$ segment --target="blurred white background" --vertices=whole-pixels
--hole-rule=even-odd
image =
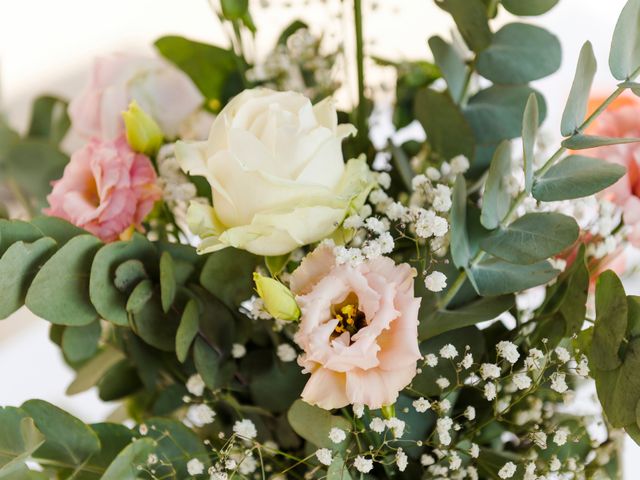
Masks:
[[[0,106],[7,112],[14,126],[23,128],[27,121],[30,102],[38,93],[53,93],[68,97],[76,93],[85,80],[93,57],[113,51],[135,51],[151,53],[154,40],[165,34],[178,34],[213,43],[225,44],[225,36],[207,0],[1,0],[0,6]],[[0,405],[17,405],[32,397],[43,398],[71,411],[86,421],[100,421],[116,407],[99,402],[94,391],[73,397],[65,397],[64,391],[72,378],[70,370],[63,364],[59,351],[48,339],[48,323],[35,318],[25,309],[0,324]],[[599,64],[595,90],[606,94],[615,83],[608,72],[607,59],[611,34],[624,0],[562,0],[558,6],[542,17],[533,17],[528,21],[541,24],[560,37],[563,47],[563,65],[559,72],[535,84],[546,95],[549,113],[544,129],[554,135],[559,131],[559,121],[572,78],[579,49],[585,40],[592,41]],[[436,33],[447,36],[451,26],[450,17],[427,0],[364,0],[379,5],[365,20],[365,35],[375,41],[368,46],[371,52],[383,57],[416,59],[428,57],[427,38]],[[328,1],[329,6],[318,0],[269,0],[275,8],[257,11],[254,16],[259,29],[255,54],[260,57],[270,50],[281,29],[296,17],[304,19],[318,30],[331,22],[337,32],[346,32],[345,47],[348,54],[352,49],[351,32],[348,18],[335,18],[341,1]],[[626,478],[637,478],[640,470],[640,450],[629,441],[625,463]],[[511,20],[506,13],[495,21],[500,24]],[[281,8],[287,2],[292,8]],[[348,92],[343,101],[350,101]]]

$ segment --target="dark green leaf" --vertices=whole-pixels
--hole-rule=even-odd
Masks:
[[[110,368],[125,358],[123,353],[116,349],[110,346],[106,346],[100,353],[85,363],[77,372],[76,377],[67,389],[66,394],[71,395],[83,392],[96,385],[99,381]]]
[[[101,450],[97,453],[90,457],[84,467],[85,471],[79,472],[77,478],[83,480],[101,480],[102,474],[109,466],[121,451],[133,441],[135,441],[136,434],[128,428],[123,425],[112,423],[97,423],[90,426],[98,436],[101,443]]]
[[[88,325],[75,327],[69,326],[65,328],[62,338],[62,349],[67,359],[72,362],[78,362],[86,360],[91,357],[97,352],[102,330],[101,329],[100,321],[97,320]]]
[[[456,50],[455,48],[438,36],[434,36],[429,39],[429,45],[434,57],[435,62],[440,69],[447,84],[450,95],[455,103],[459,103],[463,94],[466,81],[467,72],[467,68],[464,60]]]
[[[44,441],[44,437],[36,427],[34,423],[33,419],[29,418],[28,413],[21,409],[13,407],[0,407],[0,478],[3,478],[15,469],[20,467],[23,463]]]
[[[65,244],[70,240],[79,235],[88,234],[88,232],[76,226],[61,218],[48,216],[37,216],[29,222],[40,231],[43,236],[51,237],[61,246]]]
[[[71,240],[55,253],[36,275],[27,293],[25,303],[30,310],[37,315],[53,323],[65,325],[79,326],[91,323],[97,319],[98,315],[89,299],[89,271],[96,252],[102,244],[99,239],[90,235],[80,235]]]
[[[567,149],[576,150],[590,149],[596,147],[621,144],[637,143],[640,142],[640,137],[625,138],[621,137],[613,137],[595,136],[578,134],[564,140],[561,145]]]
[[[458,175],[453,189],[452,200],[452,205],[450,217],[451,239],[451,253],[454,264],[458,269],[467,266],[471,256],[470,251],[466,222],[466,207],[467,199],[465,178],[461,175]]]
[[[139,336],[148,344],[160,350],[171,352],[175,349],[175,339],[180,322],[179,313],[179,309],[172,309],[167,315],[163,311],[159,294],[153,288],[148,280],[143,280],[133,291],[127,304],[127,308],[132,314],[134,331]]]
[[[131,259],[123,262],[116,268],[113,281],[113,285],[120,291],[126,294],[131,292],[135,286],[143,280],[148,279],[148,276],[143,263],[137,259]]]
[[[620,165],[589,157],[572,155],[553,166],[541,177],[536,179],[532,192],[535,199],[547,202],[572,199],[592,195],[612,185],[626,173],[626,169]]]
[[[333,460],[327,471],[326,480],[353,480],[349,472],[348,467],[345,463],[344,459],[340,455],[336,455]]]
[[[460,32],[468,46],[474,51],[478,52],[488,47],[491,41],[492,35],[488,22],[487,10],[481,0],[437,0],[437,5],[451,14]]]
[[[194,347],[194,359],[197,371],[201,376],[205,384],[209,389],[214,390],[220,387],[220,356],[211,346],[207,344],[205,340],[201,338],[197,338]]]
[[[67,102],[59,98],[48,96],[41,96],[34,101],[31,114],[31,120],[27,136],[31,138],[37,138],[45,140],[57,146],[64,137],[70,126],[70,120],[67,111]]]
[[[394,170],[390,173],[397,173],[402,181],[402,185],[407,192],[411,192],[413,190],[412,181],[414,174],[413,170],[411,167],[410,161],[407,155],[401,146],[397,146],[393,142],[389,142],[389,146],[392,154],[391,161],[392,159]]]
[[[191,345],[198,332],[199,324],[199,308],[196,300],[191,299],[187,304],[183,313],[179,327],[176,336],[176,354],[179,361],[183,363],[186,359]]]
[[[502,0],[502,4],[507,10],[515,15],[522,16],[533,16],[540,15],[547,12],[557,4],[560,0]]]
[[[482,225],[487,229],[492,230],[496,228],[504,218],[509,210],[511,201],[510,195],[506,189],[505,184],[507,177],[511,172],[511,147],[509,142],[505,141],[498,146],[489,169],[484,191],[484,195],[480,220]]]
[[[18,241],[30,242],[34,242],[43,236],[39,229],[30,223],[19,220],[10,220],[0,219],[0,256],[3,255],[12,244]]]
[[[109,466],[100,480],[138,480],[140,473],[139,466],[146,464],[149,454],[153,452],[157,444],[152,438],[142,438],[134,441],[121,451]]]
[[[318,407],[309,404],[301,400],[296,400],[288,411],[287,417],[291,426],[298,435],[320,448],[324,448],[337,449],[343,452],[349,443],[351,425],[349,421],[340,416],[334,416],[328,411]],[[337,446],[329,439],[329,433],[332,428],[338,428],[344,430],[347,434],[347,439]]]
[[[596,284],[596,318],[589,357],[594,367],[600,370],[612,370],[621,365],[619,353],[627,328],[628,306],[624,288],[620,280],[613,271],[609,270],[600,275]]]
[[[517,265],[497,259],[487,259],[467,269],[470,280],[480,296],[494,296],[512,293],[545,284],[557,276],[558,272],[546,261],[536,263],[529,265]]]
[[[563,136],[568,136],[575,133],[584,120],[587,110],[590,92],[597,69],[597,63],[591,43],[587,41],[583,46],[580,53],[573,82],[563,114],[561,124],[561,132]]]
[[[103,401],[107,402],[121,399],[137,391],[142,385],[140,378],[137,374],[136,369],[129,360],[124,359],[110,368],[100,380],[97,385],[99,392],[99,398]]]
[[[414,104],[415,115],[425,130],[429,142],[434,152],[440,155],[443,159],[447,160],[461,154],[469,158],[473,158],[475,140],[472,130],[459,109],[448,95],[425,88],[417,92]]]
[[[163,252],[160,259],[160,279],[161,301],[163,310],[166,314],[171,306],[172,306],[175,299],[176,291],[176,283],[174,262],[171,256],[168,252]]]
[[[286,255],[272,256],[265,257],[265,263],[272,277],[276,277],[277,278],[286,266],[290,258],[290,254],[284,254]]]
[[[640,0],[628,0],[623,9],[620,15],[614,31],[609,58],[609,64],[611,72],[615,78],[622,81],[630,79],[640,66]]]
[[[147,279],[139,283],[132,291],[126,304],[126,310],[131,313],[136,314],[140,313],[148,305],[146,304],[150,301],[154,294],[154,287],[152,281]]]
[[[200,282],[209,292],[221,300],[231,309],[235,311],[239,305],[253,295],[253,288],[252,273],[260,261],[258,257],[250,253],[232,248],[228,248],[221,251],[209,254],[200,276]]]

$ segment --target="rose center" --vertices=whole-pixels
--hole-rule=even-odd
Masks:
[[[349,295],[345,301],[331,307],[331,311],[333,318],[338,320],[338,324],[335,328],[332,336],[337,337],[345,332],[349,332],[351,336],[367,325],[365,314],[358,308],[358,301],[355,295]]]

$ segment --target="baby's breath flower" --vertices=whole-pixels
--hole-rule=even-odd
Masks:
[[[195,374],[190,376],[186,383],[186,387],[189,392],[190,393],[196,396],[202,396],[203,392],[204,392],[205,386],[204,382],[202,378],[199,374]]]
[[[450,344],[446,344],[440,349],[439,353],[442,358],[447,359],[453,359],[458,356],[458,352],[454,345]]]
[[[233,427],[233,432],[237,435],[244,438],[251,439],[255,438],[257,435],[257,431],[255,425],[251,420],[247,419],[242,419],[244,420],[236,421]]]
[[[283,362],[292,362],[297,358],[297,354],[294,348],[290,344],[286,343],[281,343],[277,348],[276,353],[279,359]]]
[[[331,465],[332,461],[332,454],[330,450],[326,448],[321,448],[316,451],[315,455],[319,462],[324,465],[327,466]]]
[[[406,468],[408,465],[408,458],[406,454],[404,452],[402,448],[398,448],[397,453],[396,451],[395,461],[399,471],[403,472]]]
[[[431,406],[430,402],[421,396],[419,399],[415,400],[412,404],[415,409],[418,413],[423,413],[427,411]]]
[[[470,448],[469,451],[469,455],[473,458],[478,458],[479,456],[480,450],[478,444],[474,443],[472,443]]]
[[[551,376],[551,389],[559,393],[564,393],[568,390],[568,386],[566,382],[566,374],[559,372],[554,372]]]
[[[355,403],[352,407],[354,415],[357,418],[361,418],[364,414],[364,405],[359,403]]]
[[[196,404],[190,406],[186,414],[186,418],[193,426],[198,427],[202,427],[213,422],[216,414],[208,405],[204,404]]]
[[[427,366],[432,367],[436,367],[438,363],[438,359],[436,355],[431,353],[427,354],[424,358],[424,360]]]
[[[484,394],[485,398],[489,401],[493,401],[496,397],[497,396],[497,392],[496,385],[493,383],[487,383],[484,387]]]
[[[435,292],[439,292],[445,289],[447,285],[447,280],[446,275],[438,271],[434,271],[425,277],[425,287],[430,291]]]
[[[463,358],[463,359],[460,365],[465,369],[465,370],[470,368],[473,364],[473,357],[471,353],[467,353]]]
[[[497,343],[496,349],[499,356],[506,359],[509,363],[514,364],[517,362],[520,356],[517,346],[513,343],[508,341],[501,341]]]
[[[366,473],[370,472],[373,468],[373,459],[368,459],[361,455],[358,455],[354,461],[354,466],[358,471],[362,473]]]
[[[441,389],[443,390],[449,387],[450,386],[450,382],[447,378],[443,377],[439,377],[436,381],[437,386]]]
[[[476,411],[474,407],[472,406],[468,406],[465,408],[464,415],[468,420],[473,421],[476,417]]]
[[[421,464],[424,466],[429,466],[435,464],[435,460],[432,456],[427,454],[423,454],[421,457]]]
[[[559,346],[555,348],[555,353],[557,357],[560,362],[565,363],[569,362],[571,358],[569,351],[566,348]]]
[[[330,431],[328,436],[331,441],[336,444],[340,443],[346,439],[346,435],[345,431],[339,428],[335,427],[333,427]]]
[[[483,363],[480,367],[479,373],[483,380],[499,378],[500,376],[500,369],[497,365],[488,363]]]
[[[373,431],[377,433],[381,433],[385,431],[386,425],[383,419],[378,417],[374,417],[370,423],[369,428]]]
[[[532,379],[525,373],[518,373],[513,376],[513,383],[518,390],[524,390],[529,389],[532,383]]]
[[[204,465],[199,459],[195,458],[193,458],[187,462],[187,470],[189,474],[189,475],[193,476],[202,474],[204,471]]]
[[[499,470],[498,475],[501,479],[505,479],[512,478],[516,472],[517,468],[517,466],[512,462],[508,462]]]
[[[567,442],[568,436],[570,432],[569,432],[568,428],[564,427],[560,427],[555,433],[553,438],[553,442],[558,446],[562,446]]]
[[[246,348],[244,345],[237,343],[233,343],[231,353],[232,357],[238,359],[244,357],[246,354]]]

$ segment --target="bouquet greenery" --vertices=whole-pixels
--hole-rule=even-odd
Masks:
[[[452,39],[429,38],[433,62],[375,58],[364,50],[363,21],[369,7],[360,0],[339,4],[354,19],[355,59],[326,45],[324,35],[298,19],[285,29],[266,59],[249,58],[250,44],[261,37],[250,12],[269,6],[240,0],[223,0],[213,5],[229,37],[229,47],[214,46],[171,35],[156,41],[157,59],[118,54],[98,59],[86,88],[69,102],[48,95],[35,100],[29,130],[22,136],[0,121],[0,169],[6,219],[0,220],[0,318],[6,318],[22,306],[51,323],[50,336],[76,374],[69,396],[96,387],[102,400],[120,402],[107,422],[88,425],[43,399],[0,409],[0,479],[324,479],[619,479],[622,431],[640,443],[640,297],[627,296],[618,275],[626,270],[624,250],[640,245],[639,131],[640,85],[640,0],[627,1],[613,34],[609,66],[619,85],[610,96],[597,100],[590,92],[597,66],[590,42],[582,47],[563,117],[557,150],[538,132],[546,113],[544,97],[527,84],[556,72],[562,59],[559,39],[542,27],[516,21],[492,31],[493,18],[503,9],[516,16],[539,16],[554,7],[559,0],[434,0],[456,23]],[[349,83],[346,65],[356,65],[358,98],[353,107],[339,109],[333,97]],[[385,90],[368,79],[368,73],[383,69],[395,73],[393,108],[379,106]],[[425,132],[401,143],[393,131],[381,137],[374,131],[379,118],[389,118],[398,132],[408,126]],[[599,401],[604,415],[584,406]]]

